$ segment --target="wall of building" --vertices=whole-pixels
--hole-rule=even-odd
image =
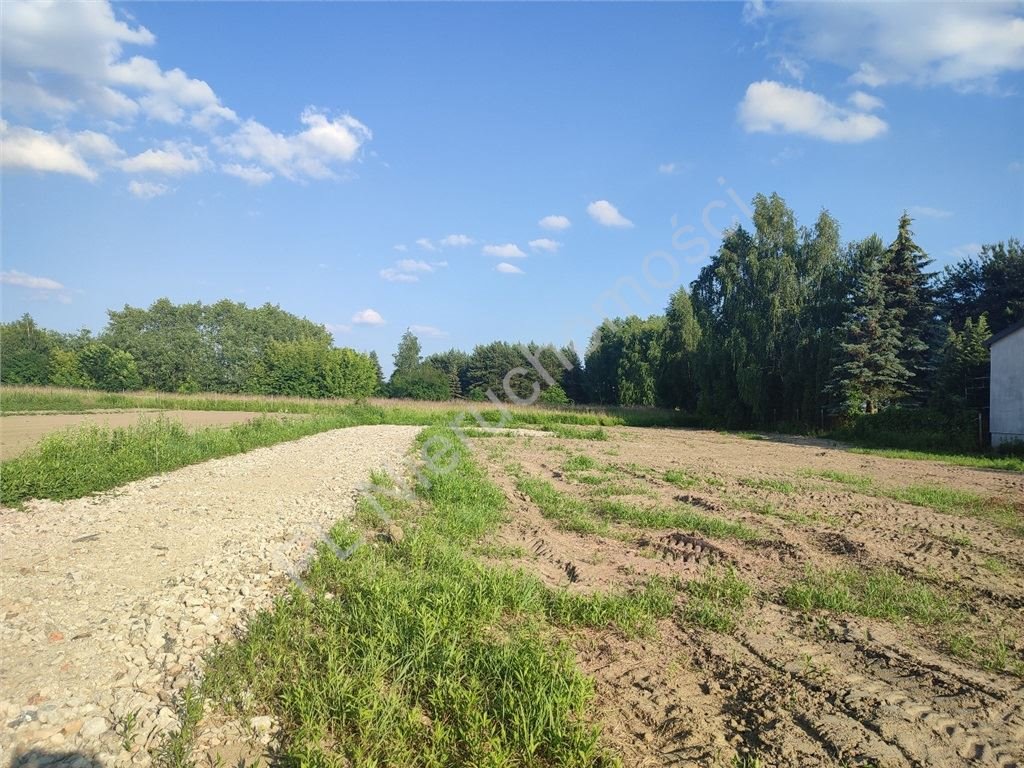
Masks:
[[[1024,443],[1024,327],[995,342],[991,347],[990,429],[994,446],[1006,442],[1019,441]]]

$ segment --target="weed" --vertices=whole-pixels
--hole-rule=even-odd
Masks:
[[[743,581],[731,566],[722,571],[712,570],[701,579],[689,582],[686,586],[688,598],[682,614],[685,621],[715,632],[730,633],[735,630],[745,604],[751,593],[751,587]]]
[[[517,478],[516,488],[527,495],[537,506],[543,516],[556,522],[560,529],[581,533],[603,533],[607,531],[607,524],[594,518],[584,502],[559,493],[550,482],[522,475]]]
[[[703,474],[697,474],[690,471],[678,469],[672,469],[664,472],[662,476],[663,480],[684,490],[688,490],[698,486],[705,486],[713,488],[719,488],[723,486],[723,482],[714,476]],[[651,474],[653,471],[643,469],[638,467],[639,474]]]
[[[599,467],[598,462],[592,458],[583,454],[577,454],[572,456],[563,463],[562,468],[565,472],[575,472],[595,469]]]
[[[760,490],[767,490],[785,494],[791,494],[796,491],[796,487],[792,482],[774,479],[758,478],[741,478],[739,481],[741,485]]]
[[[1013,503],[984,497],[974,493],[944,486],[920,484],[902,487],[890,487],[877,485],[871,478],[829,471],[804,470],[803,474],[837,482],[866,495],[891,499],[912,505],[929,507],[942,513],[988,520],[1019,536],[1024,536],[1024,519]]]
[[[908,619],[919,624],[930,625],[956,620],[960,615],[960,608],[949,599],[923,583],[912,581],[889,569],[870,570],[848,569],[825,571],[808,567],[803,578],[785,589],[783,595],[785,602],[792,608],[805,611],[823,609],[837,613],[848,613],[892,620]]]
[[[555,423],[551,423],[544,426],[545,430],[551,432],[560,438],[569,439],[604,441],[609,439],[609,435],[603,428],[599,427],[587,429]]]
[[[179,729],[165,735],[152,754],[154,764],[160,768],[194,768],[195,764],[191,756],[192,746],[196,736],[196,729],[203,715],[204,707],[203,694],[196,688],[189,684],[182,692],[178,707]]]
[[[129,751],[133,748],[137,733],[139,709],[135,709],[134,711],[126,712],[114,719],[114,731],[121,739],[121,746],[125,751]]]
[[[985,569],[997,575],[1005,575],[1009,570],[1009,566],[1001,560],[993,556],[989,556],[984,558],[981,564]]]

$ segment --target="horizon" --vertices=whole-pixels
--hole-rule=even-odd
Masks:
[[[103,329],[108,308],[145,307],[164,295],[176,303],[227,299],[257,306],[269,302],[327,327],[337,345],[376,352],[386,369],[405,329],[417,334],[425,354],[503,339],[584,346],[602,316],[658,314],[675,288],[689,283],[708,260],[698,236],[717,249],[716,232],[734,220],[750,229],[746,208],[755,194],[779,192],[805,227],[825,208],[839,220],[844,243],[877,233],[888,244],[904,209],[913,217],[916,238],[939,270],[987,244],[1020,236],[1024,199],[1024,142],[1011,126],[1020,124],[1024,21],[1020,4],[835,6],[743,4],[603,5],[220,5],[103,3],[54,6],[10,3],[3,16],[3,321],[29,313],[42,326],[66,332]],[[632,278],[645,290],[624,303],[601,298]],[[972,41],[953,40],[941,32],[970,27]],[[910,51],[893,47],[894,29]]]

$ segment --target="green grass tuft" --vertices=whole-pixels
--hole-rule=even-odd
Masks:
[[[809,567],[803,578],[787,587],[783,594],[785,602],[792,608],[804,611],[823,609],[836,613],[853,614],[891,620],[907,620],[924,625],[938,624],[953,620],[960,614],[960,608],[948,598],[925,584],[910,580],[890,569],[868,570],[861,569],[819,570]]]
[[[715,632],[730,633],[734,631],[742,614],[743,609],[752,591],[751,587],[741,579],[731,566],[721,571],[713,570],[700,579],[689,582],[686,586],[688,599],[682,613],[684,621],[697,625]]]

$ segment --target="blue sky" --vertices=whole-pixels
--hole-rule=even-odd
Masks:
[[[1021,235],[1024,218],[1024,6],[900,4],[443,4],[21,3],[6,3],[3,20],[3,319],[29,312],[45,327],[101,329],[107,309],[156,300],[271,302],[327,325],[339,345],[377,350],[386,363],[407,326],[418,332],[426,352],[502,339],[583,343],[601,315],[659,312],[672,288],[693,279],[707,257],[695,240],[728,225],[755,193],[779,191],[808,226],[823,206],[839,219],[846,241],[877,232],[888,241],[904,208],[914,216],[918,240],[941,266],[987,242]]]

